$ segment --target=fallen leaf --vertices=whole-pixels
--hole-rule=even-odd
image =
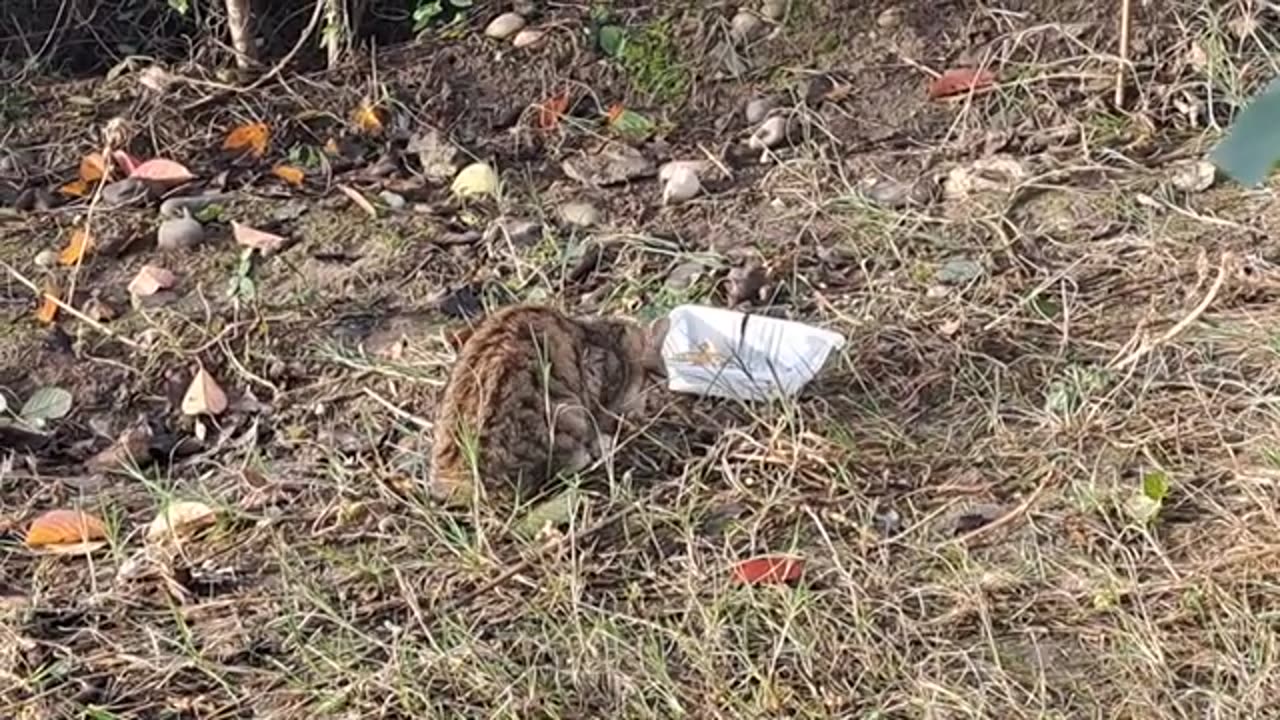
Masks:
[[[127,152],[123,150],[116,150],[112,152],[112,156],[117,165],[127,174],[132,174],[141,163],[135,158]]]
[[[789,582],[799,579],[803,573],[804,559],[795,556],[774,555],[758,557],[742,561],[734,566],[735,575],[742,582],[749,584],[777,584]]]
[[[540,130],[547,132],[554,130],[558,125],[560,120],[567,112],[569,105],[569,90],[565,89],[549,98],[538,106],[537,123]]]
[[[216,518],[215,510],[202,502],[194,501],[175,501],[164,508],[149,525],[146,537],[148,541],[156,541],[168,537],[177,538],[213,524]]]
[[[89,232],[81,227],[73,230],[68,245],[59,253],[58,260],[59,264],[66,266],[74,265],[81,262],[93,245],[92,238]]]
[[[270,135],[270,130],[266,123],[256,122],[239,126],[231,130],[224,140],[221,149],[231,151],[248,150],[253,157],[260,158],[266,153]]]
[[[626,41],[626,32],[622,27],[615,25],[605,25],[599,28],[597,36],[597,41],[600,48],[605,54],[614,57],[620,56]]]
[[[59,193],[72,197],[83,197],[87,195],[89,191],[89,186],[85,181],[77,179],[63,185],[58,188]]]
[[[73,400],[71,393],[63,388],[52,386],[46,386],[40,388],[33,393],[24,404],[19,413],[20,417],[28,421],[44,421],[62,418],[70,412]]]
[[[382,131],[383,125],[376,109],[366,100],[353,113],[352,119],[356,127],[366,134],[373,135],[379,135]]]
[[[177,162],[160,158],[154,158],[138,165],[130,172],[130,177],[162,184],[179,184],[196,178],[185,166]]]
[[[264,256],[272,254],[280,249],[286,241],[283,237],[236,222],[232,221],[233,236],[240,245],[259,250]]]
[[[27,531],[25,542],[29,547],[39,547],[52,550],[50,546],[80,544],[106,539],[107,534],[104,523],[94,515],[75,510],[58,509],[46,512],[33,520]]]
[[[945,71],[942,75],[930,82],[928,86],[928,93],[931,98],[937,99],[983,89],[992,85],[995,81],[995,74],[989,71],[970,68],[957,68]]]
[[[142,267],[127,288],[131,294],[138,297],[148,297],[154,295],[159,291],[171,288],[176,284],[177,280],[176,276],[168,270],[148,263]]]
[[[105,163],[104,159],[100,153],[94,152],[83,157],[79,166],[79,180],[89,183],[102,179],[105,175]]]
[[[42,323],[47,324],[53,323],[59,308],[56,300],[59,293],[59,288],[50,280],[45,282],[44,288],[42,294],[42,301],[36,313],[37,320]]]
[[[610,127],[621,135],[635,139],[644,139],[653,132],[656,127],[655,123],[647,117],[639,113],[627,109],[620,104],[615,104],[607,111],[607,118]]]
[[[197,372],[191,382],[181,402],[181,410],[186,415],[192,416],[208,414],[217,415],[226,410],[228,402],[224,392],[213,378],[202,366]]]
[[[451,190],[456,196],[464,197],[478,195],[491,195],[496,192],[498,183],[497,175],[493,168],[484,162],[477,162],[467,166],[460,171],[451,184]]]
[[[304,171],[296,167],[285,165],[278,165],[271,170],[272,174],[289,184],[296,187],[302,186],[305,176]]]
[[[346,185],[342,184],[338,184],[335,186],[371,217],[377,218],[377,210],[361,193]]]

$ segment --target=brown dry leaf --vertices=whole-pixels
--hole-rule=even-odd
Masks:
[[[554,130],[558,125],[561,119],[567,112],[569,105],[569,90],[565,89],[549,98],[537,107],[537,123],[540,130],[547,132]]]
[[[226,395],[214,379],[202,366],[197,371],[182,400],[181,407],[183,413],[190,416],[203,415],[217,415],[226,410],[228,403]]]
[[[105,174],[105,162],[103,157],[100,153],[94,152],[83,157],[79,166],[79,179],[87,184],[103,178]]]
[[[186,182],[195,178],[188,168],[177,162],[161,158],[153,158],[138,165],[131,171],[130,177],[153,181],[164,184],[174,184]]]
[[[286,241],[283,237],[236,222],[232,221],[233,236],[240,245],[259,250],[264,256],[272,254],[280,249]]]
[[[973,68],[953,68],[945,71],[929,83],[927,91],[930,98],[938,99],[971,92],[981,91],[993,85],[997,76],[989,70]]]
[[[86,229],[81,227],[73,230],[68,245],[58,254],[58,263],[64,266],[74,265],[81,262],[93,245],[92,236]]]
[[[177,277],[169,270],[149,264],[143,266],[133,280],[129,283],[128,289],[131,294],[138,297],[148,297],[154,295],[159,291],[171,288],[177,283]]]
[[[270,130],[266,123],[258,122],[239,126],[233,129],[224,140],[221,149],[232,151],[247,149],[254,157],[259,158],[266,154],[270,135]]]
[[[41,302],[36,314],[37,320],[45,324],[49,324],[53,323],[58,311],[59,307],[56,301],[59,293],[59,289],[53,281],[50,280],[45,282],[41,298]]]
[[[346,195],[358,206],[373,218],[377,218],[377,210],[363,195],[354,189],[343,184],[337,184],[336,187]]]
[[[96,453],[86,461],[86,468],[92,472],[103,473],[126,470],[133,466],[142,467],[149,459],[148,452],[152,438],[152,434],[146,425],[126,429],[113,444]]]
[[[196,501],[175,501],[163,509],[149,525],[146,537],[149,542],[188,535],[212,524],[216,518],[216,511],[204,503]]]
[[[357,128],[363,132],[370,135],[377,135],[381,133],[383,128],[383,124],[376,109],[366,100],[353,112],[352,119]]]
[[[296,167],[287,165],[278,165],[271,170],[272,174],[289,184],[296,187],[302,186],[305,176],[304,171]]]
[[[58,188],[58,192],[64,195],[72,197],[85,197],[89,191],[89,185],[84,181],[78,179],[67,183]]]
[[[49,511],[37,517],[29,526],[24,542],[30,547],[39,547],[52,550],[49,546],[79,544],[102,540],[107,536],[105,524],[96,516],[77,510],[58,509]]]

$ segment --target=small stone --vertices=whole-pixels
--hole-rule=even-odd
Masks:
[[[1217,170],[1213,164],[1205,160],[1197,160],[1182,164],[1175,169],[1171,177],[1171,183],[1175,188],[1184,192],[1193,193],[1203,192],[1214,185],[1217,175]]]
[[[778,106],[778,98],[771,96],[762,97],[754,98],[747,103],[745,110],[745,114],[748,124],[755,125],[763,121],[769,112]]]
[[[561,168],[568,177],[588,187],[605,187],[654,175],[656,171],[656,165],[639,151],[627,145],[616,145],[599,152],[573,157],[562,162]]]
[[[403,209],[406,205],[406,201],[404,197],[388,190],[383,190],[378,197],[390,210],[397,211]]]
[[[676,291],[683,291],[691,287],[706,272],[706,266],[699,262],[692,261],[679,264],[670,272],[665,282],[666,289]]]
[[[188,215],[181,217],[169,219],[162,222],[157,231],[157,245],[161,250],[170,251],[184,251],[193,249],[203,240],[204,234],[203,226],[197,221]]]
[[[786,137],[786,119],[781,116],[773,116],[764,121],[751,136],[748,141],[748,146],[754,149],[769,149],[780,145]]]
[[[523,48],[534,48],[539,47],[544,43],[547,34],[546,31],[538,29],[525,29],[516,34],[512,42],[513,47],[518,49]]]
[[[787,8],[787,0],[765,0],[761,7],[761,13],[764,18],[772,22],[780,22],[786,14]]]
[[[731,20],[730,36],[737,42],[748,42],[756,38],[764,28],[764,24],[758,16],[746,10],[740,10]]]
[[[143,181],[133,177],[129,177],[110,183],[103,187],[101,191],[101,200],[109,206],[119,206],[130,205],[141,201],[149,194],[149,189]]]
[[[585,202],[569,202],[560,206],[559,213],[562,220],[570,225],[585,228],[599,224],[602,218],[599,210],[589,203]]]
[[[884,29],[888,29],[896,27],[902,23],[903,17],[903,11],[901,7],[894,6],[885,9],[878,14],[877,19],[877,25]]]
[[[936,281],[948,285],[956,285],[965,283],[980,277],[984,272],[982,264],[969,258],[953,258],[943,263],[936,273]]]
[[[514,12],[507,12],[498,16],[487,25],[484,32],[486,36],[500,40],[510,37],[524,28],[526,22],[523,16]]]
[[[37,266],[43,268],[50,268],[57,264],[58,258],[58,253],[53,250],[46,249],[38,253],[35,257],[34,261]]]
[[[691,199],[701,193],[702,187],[695,164],[686,162],[673,162],[665,166],[661,174],[663,182],[662,201],[663,205],[682,202]]]
[[[927,204],[932,201],[936,193],[937,185],[926,177],[914,182],[908,182],[887,178],[877,178],[867,183],[863,190],[865,197],[874,203],[890,209],[896,209]]]

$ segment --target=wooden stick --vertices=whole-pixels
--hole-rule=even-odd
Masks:
[[[1119,53],[1120,61],[1117,69],[1114,102],[1117,109],[1122,108],[1124,99],[1125,77],[1129,62],[1129,42],[1131,19],[1131,0],[1121,0],[1120,34]]]
[[[69,314],[86,323],[100,332],[136,350],[146,350],[143,346],[132,340],[121,335],[78,310],[69,304],[39,288],[35,283],[21,274],[8,263],[0,260],[0,265],[16,280],[30,289],[43,299],[47,299]]]

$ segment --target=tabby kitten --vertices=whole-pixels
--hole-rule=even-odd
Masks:
[[[455,503],[470,499],[477,478],[486,491],[505,485],[527,497],[558,473],[581,471],[608,451],[619,420],[643,410],[643,392],[647,373],[664,374],[660,350],[668,323],[662,318],[646,328],[623,318],[575,318],[546,306],[519,305],[504,308],[483,319],[463,342],[436,413],[431,462],[431,491],[436,497]]]

